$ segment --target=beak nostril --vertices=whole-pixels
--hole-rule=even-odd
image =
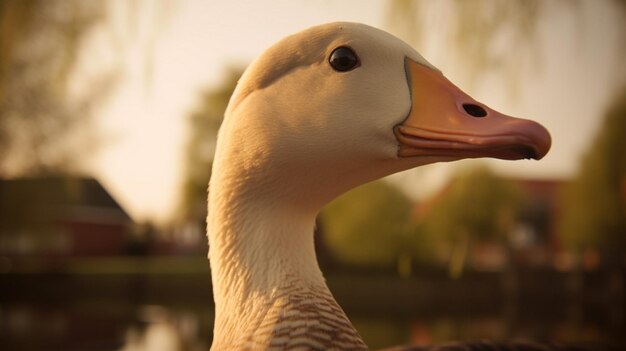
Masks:
[[[462,105],[464,110],[471,116],[481,118],[486,116],[487,115],[487,111],[482,107],[478,105],[474,104],[469,104],[467,103]]]

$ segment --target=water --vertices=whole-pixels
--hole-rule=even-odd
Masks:
[[[610,274],[587,274],[576,278],[556,272],[535,272],[517,275],[513,282],[499,273],[472,273],[459,280],[451,280],[438,272],[423,272],[417,278],[403,279],[380,273],[351,273],[328,275],[329,286],[366,341],[373,349],[400,344],[424,344],[455,340],[503,339],[520,338],[574,342],[607,342],[625,348],[623,289],[620,296],[612,292]],[[122,351],[161,350],[207,350],[211,342],[213,313],[209,273],[183,274],[0,274],[0,350],[118,350]]]

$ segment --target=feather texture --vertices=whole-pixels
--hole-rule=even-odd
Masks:
[[[459,125],[468,125],[446,115],[425,116],[412,107],[413,87],[421,80],[408,74],[405,64],[410,61],[415,72],[429,72],[419,77],[443,77],[441,73],[408,45],[387,33],[368,26],[352,23],[332,23],[311,28],[283,39],[254,61],[243,75],[232,97],[219,133],[209,191],[207,229],[216,313],[212,350],[368,350],[366,345],[330,292],[317,263],[313,240],[314,219],[325,204],[351,188],[396,172],[430,163],[460,159],[459,146],[478,144],[481,150],[491,150],[479,144],[486,140],[484,124],[477,125],[479,134],[459,133]],[[455,139],[436,140],[437,147],[428,149],[419,157],[401,157],[394,128],[404,123],[411,115],[419,122],[428,116],[454,125]],[[495,350],[547,350],[543,346],[527,343],[471,343],[427,347],[397,348],[391,350]],[[348,47],[359,57],[359,67],[349,72],[338,72],[329,65],[328,57],[337,47]],[[456,89],[430,95],[424,105],[446,102],[450,96],[468,99],[460,90],[441,78],[436,85]],[[455,117],[459,106],[455,99],[449,112]],[[443,147],[450,147],[449,153],[432,154]],[[445,128],[439,126],[436,133],[441,139]],[[465,144],[456,142],[460,139],[471,139]],[[510,140],[527,140],[516,135]],[[431,92],[433,84],[422,88]],[[478,157],[475,151],[465,157]]]

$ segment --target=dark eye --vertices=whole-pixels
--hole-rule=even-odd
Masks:
[[[347,47],[339,47],[334,49],[329,58],[329,63],[336,71],[343,72],[349,71],[359,66],[359,60],[355,52],[351,49]]]

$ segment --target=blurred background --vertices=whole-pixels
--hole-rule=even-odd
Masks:
[[[206,193],[216,134],[231,92],[246,65],[264,49],[282,37],[315,24],[339,20],[356,21],[382,28],[406,40],[469,94],[500,111],[539,121],[552,132],[554,147],[542,161],[475,160],[425,166],[356,189],[331,203],[318,218],[317,246],[320,264],[336,297],[370,347],[462,340],[527,338],[578,343],[600,343],[626,349],[625,295],[626,249],[626,2],[621,0],[499,0],[273,1],[154,1],[0,0],[0,350],[206,350],[211,343],[213,310],[205,231]]]

